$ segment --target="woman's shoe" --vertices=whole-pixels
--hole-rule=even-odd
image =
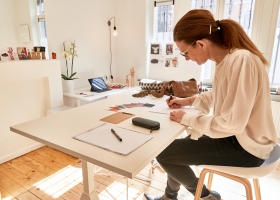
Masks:
[[[221,197],[219,193],[215,191],[209,190],[210,194],[207,196],[200,199],[202,200],[221,200]]]
[[[171,199],[166,197],[165,195],[161,196],[153,196],[148,194],[144,194],[144,196],[145,196],[147,200],[179,200],[176,198]]]

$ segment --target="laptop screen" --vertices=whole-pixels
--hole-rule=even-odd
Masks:
[[[108,89],[106,84],[103,78],[102,77],[98,77],[96,78],[88,79],[89,82],[91,86],[91,90],[94,91],[99,91],[106,90]]]

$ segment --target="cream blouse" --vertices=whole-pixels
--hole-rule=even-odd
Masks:
[[[191,139],[197,139],[203,134],[213,138],[221,138],[235,135],[241,146],[248,152],[262,159],[267,159],[273,147],[276,143],[277,137],[272,117],[271,106],[270,91],[268,75],[263,63],[258,57],[247,50],[238,49],[228,55],[217,65],[213,83],[212,90],[202,93],[196,97],[192,105],[201,111],[199,115],[195,115],[187,113],[182,118],[181,123],[189,127],[187,132],[192,134]],[[213,109],[213,115],[207,115],[212,107]]]

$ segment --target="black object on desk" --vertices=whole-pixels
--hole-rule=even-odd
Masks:
[[[134,125],[149,129],[150,129],[152,133],[153,130],[158,130],[160,128],[160,124],[159,122],[144,118],[138,117],[134,117],[132,120],[132,122]]]

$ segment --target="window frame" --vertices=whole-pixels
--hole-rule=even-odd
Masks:
[[[36,3],[37,16],[36,14],[37,18],[37,26],[39,37],[40,47],[43,44],[42,37],[41,29],[39,23],[42,22],[46,22],[45,17],[45,8],[42,10],[44,11],[43,14],[38,14],[40,13],[38,9],[39,9],[37,4]],[[47,60],[49,57],[48,48],[47,35],[45,34],[43,35],[46,35],[46,41],[44,42],[45,52],[45,56]],[[41,4],[45,2],[43,1],[45,0],[37,0],[37,2],[40,1]],[[45,28],[46,30],[46,27]]]
[[[251,17],[252,18],[251,25],[251,33],[249,36],[253,42],[264,55],[268,60],[271,64],[273,49],[274,40],[276,36],[276,26],[278,18],[280,4],[280,0],[272,0],[268,1],[262,0],[256,0],[252,9],[253,13]],[[176,0],[174,6],[174,26],[180,18],[187,12],[192,9],[191,4],[192,6],[192,0]],[[215,19],[224,19],[225,6],[226,2],[225,0],[217,0],[216,6],[217,6],[216,12],[214,15]],[[201,80],[203,83],[212,84],[215,71],[215,65],[211,65],[211,72],[210,79]],[[268,66],[267,71],[268,71],[274,66]]]

